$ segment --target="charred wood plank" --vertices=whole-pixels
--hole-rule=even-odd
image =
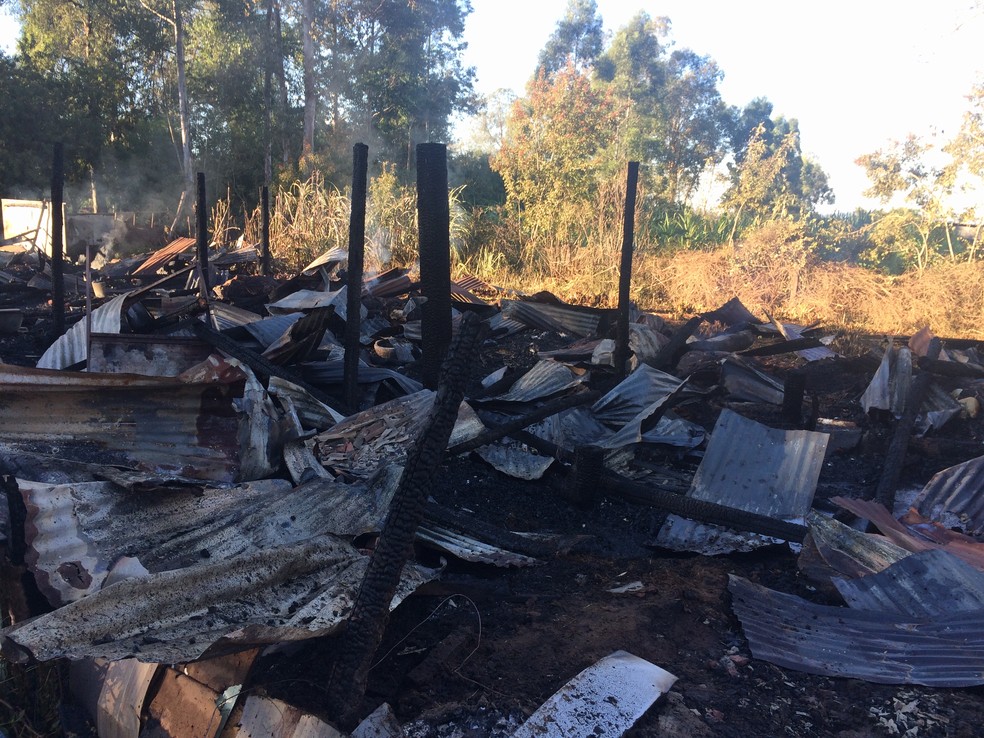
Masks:
[[[348,620],[337,658],[331,670],[327,687],[327,709],[342,728],[351,729],[356,724],[361,708],[371,661],[381,641],[389,616],[389,606],[396,591],[401,574],[411,554],[415,534],[424,514],[424,505],[435,474],[440,465],[463,398],[474,356],[484,336],[485,325],[475,314],[465,313],[456,336],[449,349],[440,379],[433,409],[407,460],[402,477]]]

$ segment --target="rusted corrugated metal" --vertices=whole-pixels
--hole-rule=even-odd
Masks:
[[[409,292],[412,287],[413,283],[409,275],[409,270],[405,269],[394,268],[363,280],[363,293],[377,298],[384,299],[388,297],[394,297]]]
[[[688,496],[785,521],[803,520],[810,509],[824,457],[828,438],[827,434],[796,430],[790,431],[772,429],[725,409],[720,415],[701,463],[696,473]],[[668,548],[706,553],[723,553],[736,550],[747,550],[775,541],[753,534],[731,532],[719,527],[701,524],[671,514],[659,532],[657,543]]]
[[[944,550],[931,550],[909,555],[878,573],[852,580],[834,579],[834,584],[851,608],[915,618],[928,618],[945,617],[955,613],[984,613],[984,573]]]
[[[984,544],[961,534],[954,533],[915,514],[916,519],[903,524],[878,502],[838,497],[832,497],[831,501],[858,516],[868,520],[895,544],[913,553],[938,548],[944,548],[977,569],[984,571]],[[910,511],[909,518],[914,517]]]
[[[239,437],[240,417],[234,402],[243,392],[242,373],[236,383],[189,382],[167,377],[149,377],[127,374],[102,374],[55,371],[3,365],[0,369],[0,382],[4,399],[0,406],[0,447],[6,454],[23,451],[93,463],[121,466],[193,479],[232,482],[239,478],[241,465]]]
[[[133,275],[148,275],[153,274],[171,260],[181,254],[195,247],[197,239],[181,237],[174,240],[151,256],[132,272]]]
[[[346,619],[365,573],[368,559],[342,540],[326,535],[306,542],[215,561],[120,582],[44,615],[2,631],[4,653],[13,659],[100,658],[115,660],[133,656],[142,660],[172,663],[196,660],[214,646],[216,650],[304,639],[334,633]],[[415,566],[406,566],[392,608],[434,573]]]
[[[734,610],[740,621],[753,656],[785,668],[828,676],[854,678],[882,684],[917,684],[936,687],[960,687],[984,684],[984,612],[963,613],[945,617],[918,619],[883,613],[814,604],[795,596],[777,592],[732,575],[730,582]]]
[[[958,527],[968,534],[978,536],[984,533],[984,455],[938,472],[927,484],[914,504],[917,510],[926,517],[940,522],[947,527]]]

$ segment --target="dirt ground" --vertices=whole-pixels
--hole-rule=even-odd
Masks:
[[[658,665],[679,677],[674,687],[626,735],[632,738],[655,736],[979,736],[984,729],[984,688],[948,689],[882,685],[794,672],[752,658],[726,588],[729,573],[824,604],[843,604],[798,570],[796,552],[782,544],[747,554],[713,557],[677,554],[656,548],[654,541],[664,516],[657,510],[601,496],[581,508],[564,499],[564,473],[552,468],[540,482],[523,482],[498,473],[472,454],[448,459],[433,488],[433,500],[466,515],[513,531],[560,534],[577,539],[569,551],[531,567],[506,569],[447,561],[441,580],[425,586],[393,613],[366,695],[365,712],[388,701],[410,736],[509,736],[522,721],[576,673],[614,651],[624,650]],[[831,496],[869,497],[877,483],[892,427],[864,418],[856,401],[878,363],[853,345],[853,356],[809,367],[808,396],[818,398],[820,416],[856,421],[866,432],[856,449],[830,454],[821,473],[815,506],[823,508]],[[325,677],[334,644],[329,639],[260,660],[249,689],[266,692],[317,714],[323,708]],[[982,454],[984,419],[954,419],[940,434],[911,443],[902,477],[902,488],[919,487],[939,470]],[[529,366],[538,350],[553,349],[567,342],[557,335],[528,331],[486,348],[475,375],[502,365]],[[0,358],[6,362],[32,365],[50,339],[50,317],[42,305],[26,316],[26,331],[0,339]],[[669,451],[654,451],[651,462],[687,481],[700,459]],[[711,429],[723,400],[713,398],[679,412]],[[782,426],[777,407],[742,405],[734,409],[769,425]],[[761,360],[764,368],[780,376],[795,364],[787,357]],[[420,557],[438,564],[433,552],[421,550]]]

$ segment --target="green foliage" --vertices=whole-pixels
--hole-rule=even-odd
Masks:
[[[549,75],[559,72],[569,64],[580,70],[584,70],[594,62],[603,49],[603,24],[595,0],[569,0],[564,16],[557,24],[554,31],[540,53],[536,73]]]
[[[732,222],[727,216],[699,212],[689,207],[682,206],[655,212],[648,218],[649,241],[660,250],[677,249],[712,249],[727,242]]]
[[[507,138],[491,163],[504,181],[508,204],[521,218],[524,233],[531,239],[548,238],[575,243],[585,243],[587,239],[585,204],[593,201],[612,165],[611,158],[607,154],[607,144],[613,140],[619,111],[612,95],[594,88],[585,75],[570,65],[551,77],[542,74],[530,82],[527,97],[516,102],[509,120]]]

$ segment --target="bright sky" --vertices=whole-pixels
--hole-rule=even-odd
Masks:
[[[913,133],[926,138],[936,133],[945,140],[955,133],[967,104],[965,97],[976,81],[984,81],[984,0],[748,0],[597,0],[608,33],[614,32],[640,10],[672,20],[671,40],[713,58],[726,75],[720,89],[727,103],[742,106],[760,95],[772,101],[775,114],[799,120],[803,150],[824,168],[837,197],[836,210],[850,210],[857,206],[875,206],[861,195],[868,181],[854,159]],[[537,55],[566,9],[567,0],[471,0],[474,10],[466,22],[466,63],[477,67],[477,90],[486,94],[502,87],[521,93],[535,66]],[[0,13],[0,46],[11,52],[17,29],[9,16]]]
[[[766,97],[774,104],[774,114],[799,120],[803,151],[826,171],[837,198],[835,210],[876,205],[861,196],[869,182],[854,160],[913,133],[927,137],[937,131],[944,139],[954,135],[968,106],[965,98],[976,81],[984,81],[984,0],[638,0],[596,0],[608,33],[614,32],[639,11],[671,18],[671,41],[713,58],[726,75],[720,88],[726,103],[743,106],[756,97]],[[474,10],[466,24],[466,63],[477,67],[477,89],[484,94],[505,87],[521,93],[535,66],[537,55],[566,9],[567,0],[471,0]]]

